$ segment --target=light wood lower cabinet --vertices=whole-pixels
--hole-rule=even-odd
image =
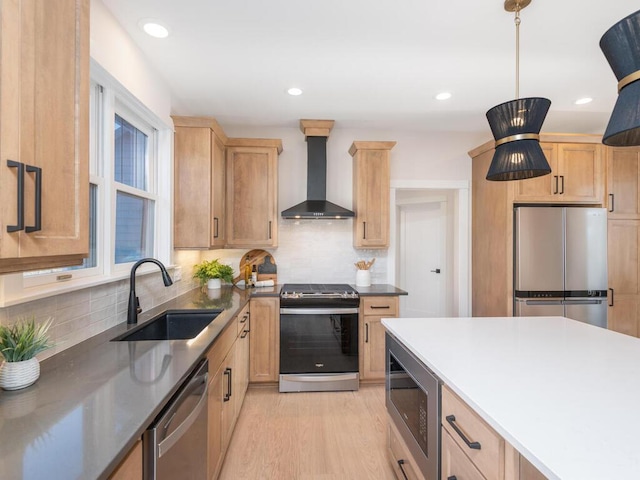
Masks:
[[[279,297],[264,297],[262,298],[252,298],[250,302],[251,322],[250,347],[250,363],[249,382],[254,383],[274,383],[278,381],[279,371]]]
[[[125,458],[118,466],[114,472],[109,476],[109,480],[142,480],[143,476],[142,442],[139,439],[129,452]]]
[[[388,423],[389,427],[388,434],[388,453],[391,464],[398,480],[425,480],[425,478],[417,467],[416,463],[390,417],[388,417]]]
[[[249,342],[249,304],[247,304],[225,329],[212,346],[207,354],[209,362],[208,423],[208,446],[207,463],[208,479],[214,479],[218,475],[238,417],[240,413],[248,384]]]
[[[462,400],[445,385],[442,389],[441,472],[441,480],[448,480],[452,478],[459,480],[543,480],[547,478],[523,457]]]
[[[399,300],[397,296],[367,296],[361,298],[359,322],[360,379],[364,381],[379,382],[384,382],[385,374],[385,329],[381,322],[382,317],[398,317],[399,305]]]

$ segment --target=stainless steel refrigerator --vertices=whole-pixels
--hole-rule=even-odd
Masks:
[[[538,206],[515,207],[514,237],[514,311],[516,316],[562,316],[607,328],[607,209],[598,208]]]

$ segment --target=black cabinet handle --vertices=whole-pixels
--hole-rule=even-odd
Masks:
[[[434,269],[436,270],[431,270],[430,272],[434,273],[439,274],[441,273],[441,269],[439,268]]]
[[[244,330],[243,333],[242,333],[240,338],[242,339],[246,338],[247,334],[248,336],[249,330]]]
[[[246,323],[246,322],[248,318],[248,314],[245,314],[240,321],[240,323]]]
[[[218,238],[219,236],[219,224],[218,226],[219,221],[217,217],[215,217],[213,218],[214,222],[214,238]]]
[[[405,460],[401,459],[397,461],[397,462],[405,480],[408,480],[408,478],[404,470],[403,466],[405,462]]]
[[[555,186],[553,194],[558,194],[558,176],[556,175],[554,176],[555,182]]]
[[[368,343],[369,341],[369,327],[368,323],[365,323],[365,343]]]
[[[614,194],[612,193],[609,194],[610,202],[610,206],[609,213],[614,212],[615,208],[614,207],[615,203],[614,202]]]
[[[11,233],[12,232],[20,231],[24,229],[24,164],[22,163],[11,160],[7,160],[7,166],[10,168],[17,168],[17,225],[7,225],[7,232]]]
[[[268,224],[268,239],[271,240],[272,238],[272,221],[269,221]]]
[[[373,305],[369,307],[372,309],[390,309],[390,306],[388,305],[381,306]]]
[[[229,401],[231,396],[231,368],[226,368],[223,374],[228,377],[227,378],[227,393],[225,393],[223,400],[225,402]]]
[[[363,221],[363,239],[366,239],[366,222]]]
[[[457,478],[454,474],[454,476],[451,476],[447,477],[447,480],[457,480]]]
[[[610,294],[611,292],[610,298],[609,307],[613,307],[614,305],[614,290],[613,288],[609,288]]]
[[[26,167],[26,172],[31,173],[35,173],[35,222],[34,226],[25,226],[25,232],[29,233],[41,230],[41,223],[42,189],[42,168],[28,165]]]
[[[476,449],[480,450],[482,445],[478,442],[473,442],[469,440],[456,424],[455,421],[456,420],[454,415],[449,415],[445,417],[447,421],[450,424],[457,434],[461,437],[468,447],[472,449]]]
[[[563,174],[561,177],[560,175],[561,181],[561,189],[560,194],[564,194],[565,192],[565,178]]]

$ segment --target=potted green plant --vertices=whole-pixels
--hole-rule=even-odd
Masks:
[[[27,319],[21,319],[13,325],[0,325],[0,352],[4,358],[4,362],[0,368],[0,387],[6,390],[15,390],[27,387],[32,384],[39,378],[40,372],[39,360],[34,357],[39,353],[53,346],[49,341],[48,332],[52,322],[51,317],[42,323],[36,323],[34,317]]]
[[[194,266],[194,271],[193,278],[198,278],[203,286],[206,284],[208,289],[219,289],[221,286],[221,279],[228,283],[233,283],[234,275],[233,267],[222,263],[217,259],[212,260],[206,260]]]

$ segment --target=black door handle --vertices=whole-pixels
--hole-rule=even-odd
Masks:
[[[612,193],[609,194],[610,200],[610,206],[609,213],[614,212],[615,208],[614,198],[614,194]]]
[[[436,270],[431,270],[432,273],[440,274],[441,273],[441,269],[439,268],[434,269]]]
[[[609,290],[611,294],[609,305],[609,307],[613,307],[614,305],[614,290],[613,288],[609,288]]]
[[[7,225],[7,232],[11,233],[12,232],[20,231],[24,229],[24,164],[22,163],[11,160],[7,160],[7,166],[10,168],[17,168],[17,221],[16,225]]]
[[[34,226],[25,226],[25,232],[29,233],[41,230],[41,226],[42,186],[42,168],[28,165],[26,167],[26,172],[31,173],[35,173],[35,221]]]
[[[476,449],[481,450],[481,444],[476,441],[470,441],[466,436],[460,429],[455,422],[455,416],[453,415],[446,416],[446,420],[453,428],[456,432],[462,439],[468,447],[472,449]]]

